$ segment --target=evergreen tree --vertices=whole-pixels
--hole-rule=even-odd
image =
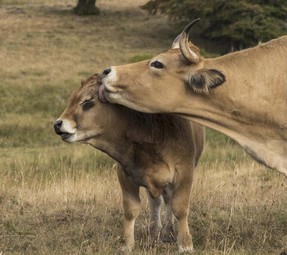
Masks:
[[[237,49],[254,45],[262,41],[266,41],[282,35],[287,34],[287,0],[212,0],[150,0],[143,8],[154,14],[158,12],[166,14],[173,20],[177,22],[182,22],[186,23],[196,18],[201,18],[201,36],[205,37],[212,40],[223,41],[228,42],[232,48]]]
[[[99,10],[96,6],[96,0],[78,0],[77,5],[74,9],[74,12],[78,15],[97,15],[99,14]]]

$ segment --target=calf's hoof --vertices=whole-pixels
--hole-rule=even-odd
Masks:
[[[192,254],[194,250],[193,247],[193,245],[184,247],[184,246],[179,245],[179,254]]]

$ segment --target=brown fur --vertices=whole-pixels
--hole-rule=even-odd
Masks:
[[[283,36],[252,48],[211,59],[205,59],[199,55],[199,51],[190,44],[177,42],[185,42],[186,31],[176,38],[175,48],[158,55],[149,60],[121,66],[112,66],[109,74],[103,74],[102,81],[106,89],[106,97],[110,102],[120,104],[139,111],[151,113],[173,113],[218,131],[227,135],[236,141],[252,156],[259,162],[282,173],[287,177],[287,120],[286,116],[287,104],[287,36]],[[155,61],[160,62],[165,68],[157,68],[153,65]]]
[[[139,186],[146,187],[151,207],[151,233],[155,241],[158,237],[160,232],[164,240],[172,235],[173,222],[171,210],[179,222],[178,242],[181,250],[192,250],[192,242],[187,221],[189,210],[189,202],[193,173],[202,151],[204,143],[204,128],[179,117],[165,114],[145,114],[131,110],[123,106],[101,103],[98,99],[98,91],[100,85],[97,74],[82,82],[81,88],[74,92],[70,98],[66,109],[61,116],[60,120],[68,122],[71,127],[75,128],[76,134],[73,139],[68,141],[78,141],[90,144],[94,147],[103,151],[119,162],[118,175],[123,195],[125,246],[119,249],[123,253],[131,250],[134,244],[134,222],[138,215],[140,209]],[[158,212],[163,197],[166,204],[168,216],[162,230]],[[81,103],[92,97],[94,106],[84,112]],[[63,126],[62,132],[66,131]]]

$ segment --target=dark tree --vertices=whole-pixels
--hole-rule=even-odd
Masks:
[[[78,0],[77,6],[74,8],[74,12],[78,15],[97,15],[99,14],[99,10],[96,6],[96,0]]]
[[[266,41],[282,35],[287,34],[287,0],[212,0],[150,0],[143,8],[152,13],[160,12],[167,15],[173,20],[179,23],[186,23],[196,18],[201,18],[200,26],[200,35],[210,40],[221,41],[227,43],[234,49],[238,49],[255,45],[262,41]]]

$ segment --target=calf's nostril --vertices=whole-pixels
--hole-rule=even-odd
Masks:
[[[61,120],[57,120],[55,123],[56,126],[59,127],[62,125],[63,121]]]
[[[108,68],[103,71],[103,75],[107,75],[111,72],[111,68]]]
[[[57,120],[54,124],[54,129],[57,134],[61,133],[60,132],[60,129],[63,122],[62,120]]]

